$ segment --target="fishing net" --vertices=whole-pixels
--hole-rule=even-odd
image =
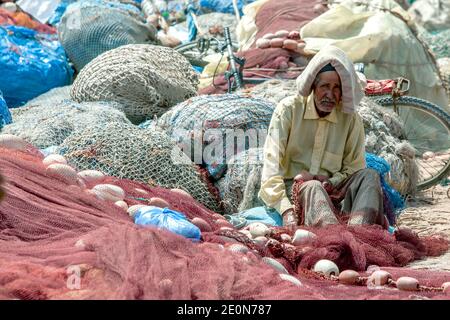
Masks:
[[[164,114],[158,121],[158,125],[165,130],[172,140],[181,145],[184,152],[196,163],[206,165],[209,173],[213,179],[219,179],[226,170],[226,163],[235,155],[247,149],[263,145],[266,137],[268,128],[275,105],[263,99],[247,98],[237,95],[212,95],[195,97],[177,105]]]
[[[7,299],[268,299],[448,299],[448,295],[437,289],[449,276],[448,272],[410,270],[398,267],[407,261],[431,253],[438,254],[445,249],[445,242],[435,239],[425,239],[403,232],[393,236],[376,227],[352,227],[336,226],[312,231],[318,235],[312,242],[294,248],[281,240],[280,233],[292,234],[291,230],[278,229],[269,236],[275,240],[265,247],[261,247],[242,234],[232,230],[222,230],[213,224],[214,214],[191,199],[175,196],[168,190],[125,180],[119,180],[108,177],[106,181],[119,185],[126,190],[127,197],[136,193],[136,188],[146,193],[143,198],[159,196],[190,217],[200,216],[211,224],[213,232],[202,232],[202,242],[196,243],[169,232],[151,227],[137,227],[122,209],[94,197],[77,186],[70,186],[46,174],[40,158],[29,154],[1,148],[0,157],[0,169],[5,179],[4,187],[7,195],[0,204],[0,298]],[[415,292],[401,291],[386,286],[373,288],[365,285],[346,285],[306,269],[318,259],[326,257],[336,262],[342,271],[346,267],[364,271],[370,263],[376,263],[392,274],[395,279],[404,275],[416,277],[424,287]],[[285,275],[279,275],[270,256],[289,270],[297,283]],[[248,254],[235,251],[237,243],[248,249]],[[360,276],[367,276],[370,272],[360,272]]]
[[[450,29],[446,29],[438,31],[433,32],[429,32],[424,29],[419,29],[419,39],[423,41],[431,50],[437,59],[449,57],[450,55]]]
[[[109,50],[128,44],[151,43],[156,41],[156,30],[149,25],[145,25],[145,20],[140,11],[135,5],[118,1],[82,0],[69,5],[58,27],[58,32],[60,40],[71,61],[74,63],[75,68],[79,71],[87,64],[100,54]]]
[[[288,96],[293,95],[297,92],[297,86],[295,80],[288,80],[273,79],[266,81],[249,88],[239,89],[238,93],[244,96],[261,98],[269,101],[275,104],[275,105]]]
[[[124,106],[123,110],[130,120],[137,123],[148,118],[164,113],[170,107],[195,95],[198,82],[197,76],[188,61],[180,54],[171,48],[149,45],[127,45],[104,53],[92,61],[80,72],[73,85],[71,95],[74,100],[79,102],[86,101],[116,101]]]
[[[90,126],[69,136],[60,146],[59,153],[66,157],[69,163],[80,170],[97,170],[114,177],[135,180],[155,186],[161,186],[169,188],[180,188],[186,191],[203,204],[214,211],[218,211],[217,201],[209,191],[206,183],[202,181],[200,174],[197,168],[163,132],[159,131],[140,129],[126,122],[110,122],[100,126]]]
[[[441,74],[443,79],[444,85],[446,88],[448,96],[450,97],[450,57],[445,57],[447,58],[441,58],[437,60],[437,63]]]
[[[214,37],[218,39],[224,39],[224,28],[229,26],[232,41],[236,41],[236,31],[237,21],[235,15],[225,13],[215,12],[211,12],[213,13],[208,13],[197,16],[197,21],[201,31],[204,32],[203,36],[210,37]],[[183,28],[187,28],[187,21],[180,24]]]
[[[13,123],[5,127],[2,133],[7,133],[19,136],[26,141],[41,149],[59,145],[68,137],[73,133],[95,126],[100,126],[113,123],[131,124],[122,112],[116,109],[120,108],[119,104],[100,102],[94,102],[76,103],[67,99],[65,102],[53,103],[25,107],[21,113],[13,115],[14,119]]]
[[[366,151],[372,153],[385,159],[391,168],[390,172],[387,174],[386,181],[395,189],[402,194],[415,194],[418,177],[418,168],[415,159],[415,149],[408,141],[399,139],[403,134],[404,130],[403,126],[397,115],[386,108],[381,107],[368,98],[363,98],[359,106],[358,112],[363,121],[366,137]]]
[[[263,148],[253,148],[242,152],[232,158],[227,165],[227,170],[225,176],[215,183],[219,191],[223,208],[226,214],[231,214],[243,211],[252,208],[261,206],[265,204],[258,198],[258,193],[261,186],[261,176],[264,159],[263,152]]]

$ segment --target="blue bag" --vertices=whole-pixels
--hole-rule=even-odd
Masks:
[[[15,26],[0,26],[0,72],[2,80],[0,83],[0,90],[3,91],[4,98],[9,108],[19,107],[24,104],[29,100],[38,96],[48,91],[53,88],[71,84],[73,72],[69,64],[66,56],[64,50],[57,39],[56,35],[43,34],[31,29]]]
[[[199,228],[187,220],[186,216],[179,212],[165,208],[164,209],[153,206],[147,206],[138,210],[135,216],[135,223],[142,226],[151,225],[164,229],[165,229],[194,241],[199,241],[201,236],[201,232]]]
[[[0,90],[0,130],[4,125],[12,123],[12,119],[11,114],[4,99],[3,98],[2,92]]]
[[[242,228],[250,224],[255,222],[259,222],[269,226],[282,226],[283,224],[282,217],[275,209],[263,206],[259,207],[255,207],[232,215],[224,215],[234,227],[238,228]]]

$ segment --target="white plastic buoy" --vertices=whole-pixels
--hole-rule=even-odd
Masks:
[[[291,236],[287,234],[282,234],[281,233],[280,238],[283,242],[291,242],[292,240]]]
[[[332,276],[330,275],[338,276],[339,274],[339,269],[335,263],[331,261],[326,259],[322,259],[317,262],[314,266],[313,270],[318,273],[321,273],[327,276]]]
[[[301,287],[302,285],[302,284],[299,279],[295,278],[295,277],[288,274],[279,274],[280,278],[282,279],[290,282],[297,286]]]
[[[358,280],[360,276],[359,273],[353,270],[345,270],[339,274],[339,282],[344,284],[351,285],[355,284]]]
[[[315,234],[309,231],[301,229],[297,229],[293,236],[292,243],[293,244],[299,246],[297,245],[302,245],[306,243],[311,241],[317,237]]]
[[[269,234],[270,230],[265,224],[257,222],[255,222],[248,225],[248,229],[254,239],[255,238],[261,236],[265,236]]]
[[[95,170],[84,170],[79,172],[78,171],[78,176],[88,183],[97,183],[101,181],[105,176],[102,172]]]
[[[64,164],[55,163],[50,165],[46,168],[46,174],[51,177],[57,179],[66,183],[66,184],[73,185],[78,185],[78,179],[77,172],[73,168],[68,165]]]
[[[119,207],[125,210],[126,211],[128,210],[128,206],[126,202],[122,200],[118,201],[117,200],[114,204]]]
[[[419,282],[417,279],[410,277],[401,277],[396,281],[396,285],[399,290],[408,291],[418,291],[419,289]]]
[[[130,206],[127,211],[131,218],[132,217],[134,220],[134,217],[139,209],[144,208],[142,207],[146,207],[146,205],[137,204],[137,205]]]
[[[175,193],[175,194],[184,196],[192,198],[192,197],[189,193],[184,190],[178,188],[174,188],[170,190],[172,191],[171,192]]]
[[[368,284],[378,286],[382,286],[388,283],[389,279],[392,279],[392,275],[388,272],[383,270],[376,270],[369,276],[368,280]]]
[[[253,239],[254,242],[259,245],[263,246],[267,243],[268,239],[266,237],[260,236],[261,237],[257,237]]]
[[[231,245],[227,247],[227,249],[233,252],[239,253],[243,253],[245,254],[250,251],[249,250],[248,247],[245,246],[241,244],[231,244]]]
[[[116,202],[124,199],[125,197],[125,191],[121,188],[115,185],[109,184],[98,184],[92,188],[93,191],[97,193],[100,197],[107,201],[109,201]]]
[[[55,163],[63,164],[67,164],[67,160],[62,156],[58,154],[53,154],[49,155],[42,160],[42,163],[46,166],[48,166]]]
[[[11,134],[0,134],[0,147],[16,150],[20,150],[22,151],[26,150],[28,144],[26,141],[19,137]]]
[[[272,267],[277,271],[280,273],[288,274],[288,272],[284,266],[280,263],[274,259],[272,258],[267,257],[263,257],[262,260],[263,261],[267,264]]]
[[[148,204],[152,206],[154,206],[162,208],[168,208],[169,206],[168,202],[161,198],[157,197],[153,197],[149,200]]]
[[[446,282],[442,284],[442,288],[444,293],[449,294],[450,294],[450,282]]]

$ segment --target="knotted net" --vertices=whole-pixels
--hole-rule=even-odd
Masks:
[[[195,95],[198,79],[189,62],[180,54],[173,49],[159,46],[138,44],[123,46],[104,53],[93,60],[80,72],[73,85],[71,96],[76,102],[91,101],[114,101],[123,105],[125,114],[132,121],[138,123],[148,118],[161,115],[169,108]]]
[[[437,254],[446,248],[444,242],[432,253],[430,242],[405,233],[394,237],[375,227],[356,227],[350,230],[338,225],[333,229],[311,230],[319,236],[313,241],[294,248],[280,238],[281,232],[292,234],[292,230],[278,229],[269,236],[273,239],[270,245],[260,247],[235,230],[219,230],[215,215],[188,197],[174,196],[169,190],[151,187],[141,183],[107,177],[106,182],[119,184],[126,192],[126,201],[135,196],[137,188],[147,193],[143,198],[158,196],[163,198],[175,209],[185,213],[189,218],[200,216],[209,223],[213,231],[202,233],[203,242],[194,243],[180,236],[156,228],[135,226],[123,209],[98,199],[76,186],[70,186],[46,175],[39,156],[7,149],[0,149],[0,169],[5,179],[6,196],[0,204],[0,299],[17,299],[416,299],[420,298],[449,299],[442,291],[424,288],[413,293],[385,287],[375,290],[366,286],[352,286],[340,284],[305,268],[319,258],[327,257],[334,260],[342,270],[346,267],[365,270],[368,264],[376,262],[396,278],[406,275],[416,277],[422,285],[438,287],[450,277],[448,272],[410,270],[398,267],[408,261],[424,254]],[[271,265],[267,265],[262,256],[275,259],[284,265],[298,281],[296,285],[286,275],[282,276]],[[236,243],[241,245],[250,249],[246,254],[236,250]],[[389,259],[393,252],[395,258]]]

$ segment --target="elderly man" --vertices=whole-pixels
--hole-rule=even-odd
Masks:
[[[266,142],[264,148],[264,162],[261,185],[259,196],[268,207],[274,208],[282,215],[284,225],[303,224],[310,226],[322,226],[346,221],[350,224],[386,224],[383,212],[383,195],[378,173],[371,169],[365,169],[365,136],[362,120],[355,111],[363,96],[362,86],[354,69],[353,64],[343,51],[330,45],[317,53],[297,80],[298,94],[284,99],[278,105],[272,117]],[[294,204],[301,207],[302,216],[294,215],[293,197],[298,201]],[[293,180],[302,184],[295,195],[291,195]],[[337,209],[330,198],[330,194],[337,205]]]

